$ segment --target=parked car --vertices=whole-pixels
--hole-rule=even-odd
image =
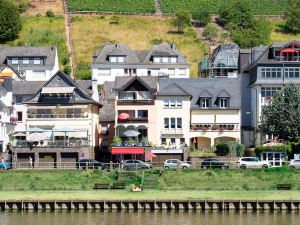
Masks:
[[[79,160],[78,164],[77,164],[80,170],[81,169],[98,169],[103,170],[108,168],[108,165],[104,163],[96,161],[97,160],[89,159],[83,159]]]
[[[291,160],[289,163],[289,167],[292,168],[296,169],[300,169],[300,160]]]
[[[225,169],[229,168],[228,164],[227,164],[223,161],[221,161],[215,158],[208,158],[204,160],[201,164],[201,168],[205,169],[210,168],[218,168]]]
[[[153,168],[152,164],[146,163],[140,160],[124,160],[122,165],[124,170],[128,170],[145,169],[151,169]]]
[[[180,161],[181,160],[175,159],[169,159],[164,162],[164,169],[176,169],[177,167],[181,169],[185,169],[192,168],[192,165],[188,163]]]
[[[12,163],[10,161],[6,161],[4,162],[0,162],[0,170],[7,170],[12,169]]]
[[[258,160],[256,157],[243,157],[239,159],[237,163],[237,167],[244,169],[249,168],[267,168],[271,167],[271,162],[263,161]]]

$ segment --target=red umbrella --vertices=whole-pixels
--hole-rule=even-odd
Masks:
[[[118,115],[118,119],[123,120],[125,120],[129,118],[129,114],[125,113],[122,113]]]
[[[153,158],[157,156],[153,153],[147,153],[146,155],[145,153],[145,158]]]

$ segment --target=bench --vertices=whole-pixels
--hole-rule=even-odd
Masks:
[[[111,189],[125,189],[126,187],[126,183],[120,182],[116,183],[114,183],[111,185]]]
[[[108,183],[98,183],[94,184],[93,190],[94,189],[109,189],[110,188],[110,184]]]
[[[278,191],[279,190],[291,190],[292,186],[292,184],[287,183],[285,184],[277,184],[276,186]]]

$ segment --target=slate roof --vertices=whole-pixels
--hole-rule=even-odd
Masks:
[[[4,46],[0,46],[0,64],[6,64],[7,57],[36,57],[40,56],[41,57],[45,57],[45,64],[42,66],[54,66],[56,53],[57,51],[56,46],[46,47],[16,47]],[[23,65],[21,66],[25,66],[27,65]],[[11,65],[14,66],[16,65]],[[33,65],[28,65],[31,66]]]
[[[140,80],[145,84],[151,89],[154,91],[158,90],[157,89],[158,77],[144,76],[137,77],[139,76],[131,77],[123,77],[119,76],[115,78],[115,89],[117,90],[121,90],[127,85],[131,82],[136,79]]]
[[[103,103],[103,105],[100,111],[99,117],[99,121],[102,122],[108,122],[115,121],[115,103],[113,102],[109,103]]]
[[[189,93],[177,84],[175,83],[171,83],[169,86],[161,88],[159,88],[160,90],[158,94],[156,95],[163,96],[192,96]]]
[[[228,109],[241,109],[241,100],[240,82],[240,78],[230,78],[232,79],[224,78],[192,78],[188,79],[180,78],[159,78],[159,88],[158,95],[166,90],[171,84],[175,84],[188,93],[192,96],[191,101],[191,108],[196,109],[200,109],[198,102],[200,97],[209,97],[206,95],[211,94],[212,100],[212,109],[218,109],[219,107],[215,103],[218,97],[224,97],[225,92],[230,98],[230,105]]]
[[[120,64],[153,64],[150,60],[152,56],[178,56],[178,60],[177,64],[189,65],[185,56],[180,53],[174,44],[170,45],[166,43],[164,43],[157,45],[153,45],[150,50],[131,50],[127,45],[121,44],[116,44],[106,43],[103,48],[99,51],[95,52],[93,56],[93,64],[113,64],[108,61],[108,55],[115,56],[126,56],[126,59],[124,63],[117,63]]]
[[[115,81],[105,81],[103,85],[103,88],[101,92],[99,92],[100,96],[100,99],[102,102],[112,100],[114,102],[116,95],[115,91],[114,90],[115,85]]]
[[[57,104],[61,103],[64,104],[92,104],[97,105],[101,107],[102,105],[99,103],[93,100],[89,95],[85,93],[85,91],[81,89],[79,85],[68,75],[67,75],[60,71],[58,71],[55,75],[51,77],[51,79],[44,83],[42,87],[35,93],[33,97],[26,102],[28,104]],[[44,87],[74,87],[74,100],[71,102],[50,102],[44,101],[40,99],[43,86]]]

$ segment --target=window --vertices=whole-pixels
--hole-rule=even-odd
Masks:
[[[168,69],[168,75],[173,76],[175,75],[175,69]]]
[[[16,104],[22,104],[23,102],[23,96],[16,96]]]
[[[261,87],[261,97],[272,97],[277,91],[281,90],[281,87]]]
[[[138,110],[138,118],[147,118],[148,116],[148,110]]]
[[[176,105],[176,99],[175,98],[171,98],[170,101],[170,107],[175,107]]]
[[[165,129],[169,129],[170,125],[169,127],[169,118],[164,118],[164,127]]]
[[[107,68],[108,69],[104,68],[100,68],[102,69],[98,69],[98,75],[101,76],[110,76],[111,74],[111,69]]]
[[[34,58],[34,64],[37,65],[41,64],[41,62],[40,58]]]
[[[261,73],[263,78],[280,78],[282,73],[282,69],[280,68],[261,68]]]
[[[180,138],[180,144],[183,145],[185,144],[185,138]]]
[[[176,98],[176,107],[182,107],[182,98]]]
[[[229,99],[227,98],[219,98],[219,107],[222,108],[227,108],[229,105]]]
[[[168,57],[162,57],[162,62],[164,63],[168,63],[169,59],[168,61]]]
[[[29,64],[29,58],[23,58],[23,64]]]
[[[22,112],[17,112],[17,120],[18,122],[22,122],[23,121]]]
[[[18,58],[12,58],[11,63],[12,64],[18,64]]]
[[[154,57],[153,60],[154,63],[159,63],[160,61],[160,57]]]
[[[171,123],[170,128],[173,129],[175,129],[175,118],[171,118],[170,122],[171,120]]]
[[[169,99],[167,98],[165,98],[163,99],[164,103],[164,107],[169,107]]]
[[[128,68],[124,69],[124,74],[127,75],[131,75],[129,76],[136,75],[136,69],[126,69]]]
[[[171,64],[172,63],[176,63],[177,61],[177,57],[170,57]]]
[[[201,98],[200,101],[200,107],[203,108],[209,108],[210,106],[210,98]]]
[[[112,56],[109,58],[111,63],[113,63],[117,62],[117,57],[112,57]]]
[[[299,78],[300,76],[300,68],[284,68],[284,76],[287,78]]]
[[[161,138],[161,143],[162,145],[166,145],[166,138]]]
[[[121,63],[125,62],[125,57],[117,57],[117,62]]]
[[[184,68],[180,68],[179,71],[179,75],[183,76],[186,75],[186,69]]]
[[[119,98],[122,100],[132,100],[136,99],[135,93],[131,92],[120,92]]]
[[[170,138],[170,141],[172,145],[175,145],[176,143],[176,138]]]
[[[33,74],[34,78],[45,78],[46,76],[46,72],[44,71],[33,71]]]
[[[182,118],[177,118],[177,129],[182,129]]]

